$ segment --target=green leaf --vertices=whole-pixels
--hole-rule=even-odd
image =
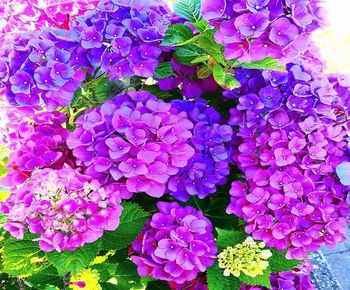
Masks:
[[[223,67],[219,66],[214,66],[213,71],[213,75],[216,82],[225,89],[229,89],[232,90],[232,89],[240,87],[241,85],[236,78],[235,78],[224,69]]]
[[[174,3],[174,10],[175,14],[191,22],[197,22],[201,20],[202,18],[200,11],[201,13],[201,0],[175,0]]]
[[[119,290],[127,290],[136,288],[141,286],[140,281],[140,277],[137,272],[137,266],[133,263],[130,261],[126,261],[122,262],[117,265],[114,277]]]
[[[270,57],[268,57],[260,61],[256,61],[248,63],[241,63],[236,61],[232,64],[237,67],[241,67],[249,69],[269,70],[278,71],[286,71],[285,67],[280,65],[277,59],[274,59]]]
[[[192,41],[194,41],[194,35],[192,31],[188,26],[181,24],[173,24],[175,25],[170,25],[168,29],[165,34],[165,35],[161,44],[163,46],[181,46],[186,44]]]
[[[241,272],[240,276],[238,277],[240,281],[246,284],[251,285],[256,285],[263,286],[267,288],[271,289],[270,277],[271,273],[270,269],[268,267],[263,273],[263,275],[258,275],[254,277],[248,276]]]
[[[162,62],[164,63],[160,63],[156,69],[155,73],[154,78],[159,79],[164,79],[170,77],[174,74],[174,71],[171,63],[169,62]]]
[[[22,240],[18,240],[11,237],[7,239],[4,243],[3,248],[2,259],[3,267],[2,271],[9,274],[14,276],[25,275],[30,275],[35,273],[39,271],[45,267],[45,266],[34,263],[32,261],[33,258],[43,258],[44,254],[39,248],[37,243],[26,239]]]
[[[142,208],[136,204],[128,202],[125,202],[122,204],[124,209],[120,218],[120,224],[116,231],[112,232],[105,232],[102,238],[102,243],[103,249],[112,249],[117,250],[122,249],[130,245],[134,239],[135,239],[142,229],[148,216],[146,212]]]
[[[63,288],[63,280],[59,276],[57,271],[55,267],[54,266],[50,266],[46,268],[35,274],[31,276],[26,279],[31,285],[39,289],[44,289],[44,287],[51,286],[58,286],[60,290],[61,289]]]
[[[199,20],[201,21],[198,21],[194,23],[191,24],[195,27],[193,28],[196,28],[199,32],[203,32],[207,30],[208,30],[209,26],[210,27],[208,23],[204,20]]]
[[[192,61],[198,58],[203,56],[204,52],[202,49],[197,46],[193,44],[188,44],[181,47],[178,47],[174,53],[174,56],[175,60],[181,64],[185,65],[190,66],[192,65]]]
[[[191,61],[192,64],[195,64],[208,61],[210,57],[209,55],[202,55],[204,56],[200,56],[196,58]]]
[[[96,99],[96,102],[98,105],[104,102],[112,97],[111,94],[111,83],[108,75],[104,75],[104,76],[99,78],[94,88],[94,95]]]
[[[197,77],[200,79],[205,79],[209,77],[212,73],[212,72],[208,66],[204,65],[200,67],[198,67],[197,72]]]
[[[147,284],[146,290],[169,290],[169,286],[167,282],[165,281],[152,281]]]
[[[87,244],[83,247],[81,247],[73,251],[62,251],[61,253],[54,251],[46,253],[48,259],[56,268],[60,276],[64,276],[67,272],[71,272],[71,274],[75,276],[93,261],[97,255],[100,249],[100,241],[91,244]]]
[[[285,252],[280,252],[274,249],[270,248],[268,249],[272,252],[272,256],[269,259],[269,267],[273,273],[287,271],[294,268],[299,265],[302,261],[298,260],[290,260],[286,259],[285,254]]]
[[[217,30],[215,29],[210,29],[212,30],[208,30],[203,33],[201,33],[199,39],[198,37],[198,42],[199,46],[218,62],[222,64],[224,66],[227,64],[223,55],[223,46],[217,43],[214,39],[214,35]]]
[[[224,276],[223,274],[223,270],[219,268],[217,263],[216,263],[211,267],[207,269],[207,276],[208,286],[209,290],[239,290],[242,284],[239,279],[233,276]]]
[[[218,233],[217,241],[217,245],[220,250],[222,250],[230,246],[232,247],[239,243],[243,242],[245,240],[246,236],[243,232],[241,232],[230,230],[224,230],[216,228],[216,230]]]

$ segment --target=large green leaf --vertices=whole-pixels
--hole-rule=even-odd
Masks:
[[[169,62],[162,62],[164,63],[160,63],[156,69],[155,73],[154,78],[159,79],[164,79],[170,77],[174,74],[174,71],[171,63]]]
[[[251,285],[256,285],[263,286],[267,288],[271,289],[270,277],[271,273],[270,269],[268,267],[263,273],[263,275],[258,275],[254,277],[248,276],[243,273],[240,274],[239,279],[241,281],[246,284]]]
[[[102,247],[105,249],[111,249],[118,250],[129,246],[139,233],[142,229],[148,216],[146,212],[142,208],[136,204],[128,202],[123,202],[123,211],[120,220],[120,224],[116,231],[110,232],[105,232],[102,238]]]
[[[214,39],[214,35],[216,31],[215,29],[211,29],[201,33],[198,39],[198,43],[200,47],[204,50],[219,63],[223,65],[224,66],[227,64],[223,55],[223,46],[217,43]]]
[[[71,272],[71,274],[75,276],[93,261],[97,255],[100,249],[100,241],[91,244],[87,244],[83,247],[81,247],[73,251],[62,251],[61,253],[54,251],[46,253],[48,259],[56,268],[60,276],[64,276],[67,272]]]
[[[188,26],[181,24],[175,24],[170,26],[166,32],[165,35],[161,44],[163,46],[181,46],[189,43],[193,41],[194,41],[194,35],[192,31]]]
[[[10,237],[4,242],[3,246],[2,261],[3,267],[2,271],[9,274],[14,276],[25,275],[30,275],[35,273],[39,271],[45,267],[44,265],[40,265],[32,261],[36,258],[40,259],[44,257],[44,253],[40,250],[37,243],[27,239],[19,240]]]
[[[280,252],[274,249],[270,248],[271,253],[272,251],[272,255],[269,259],[269,268],[270,268],[272,272],[280,272],[287,271],[294,268],[299,265],[302,261],[298,260],[290,260],[286,259],[285,254],[285,252]]]
[[[202,17],[200,13],[201,9],[201,0],[175,0],[174,3],[174,12],[179,16],[191,22],[196,22],[201,21]]]
[[[232,61],[229,63],[233,65],[236,67],[241,67],[249,69],[267,70],[280,71],[286,71],[285,67],[280,65],[278,60],[270,57],[268,57],[260,61],[256,61],[248,63],[242,63],[238,61]]]
[[[140,277],[137,272],[137,268],[135,264],[134,264],[130,261],[125,261],[123,262],[122,262],[117,265],[114,278],[115,278],[118,286],[118,289],[123,290],[127,290],[132,289],[139,288],[143,285],[140,284]]]
[[[241,85],[238,81],[237,79],[236,79],[222,67],[218,65],[219,66],[214,66],[213,71],[213,75],[215,80],[219,85],[225,89],[229,89],[232,90],[232,89],[240,87]]]
[[[232,247],[239,243],[243,242],[245,240],[246,236],[244,233],[238,231],[228,230],[216,229],[216,230],[218,233],[217,241],[217,245],[220,250],[222,250],[230,246]]]
[[[60,288],[61,290],[63,287],[63,281],[61,277],[59,276],[57,271],[55,267],[54,266],[50,266],[46,268],[35,274],[31,276],[26,279],[31,285],[39,289],[43,289],[48,286],[56,286]]]
[[[215,265],[207,269],[207,276],[208,286],[209,290],[239,290],[242,284],[239,279],[233,276],[224,276],[223,274],[223,270],[219,268],[217,263],[215,263]]]
[[[203,56],[204,52],[202,49],[197,46],[193,44],[188,44],[177,48],[175,52],[174,51],[174,56],[175,60],[181,64],[189,66],[194,65],[192,61],[198,58]]]

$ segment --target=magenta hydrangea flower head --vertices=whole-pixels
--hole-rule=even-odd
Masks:
[[[287,59],[292,58],[307,50],[310,40],[310,33],[319,27],[324,25],[324,13],[319,0],[303,1],[291,1],[285,0],[281,1],[259,0],[219,0],[217,1],[205,0],[202,3],[202,15],[210,24],[218,29],[215,35],[216,41],[224,46],[225,49],[224,54],[227,59],[238,59],[245,62],[261,60],[267,57],[271,57],[281,59]]]
[[[207,268],[213,265],[215,261],[217,250],[212,232],[213,228],[211,222],[199,211],[190,206],[182,207],[177,203],[158,202],[157,205],[159,212],[153,215],[151,219],[147,222],[142,232],[133,243],[130,250],[131,254],[131,260],[138,266],[138,272],[140,276],[150,276],[154,278],[174,282],[178,284],[183,284],[184,282],[194,280],[200,272],[205,272]]]
[[[176,176],[171,177],[168,184],[168,189],[171,195],[181,201],[187,201],[191,196],[196,195],[202,199],[209,195],[216,192],[216,186],[225,184],[230,171],[231,142],[233,138],[233,131],[231,127],[224,122],[220,113],[213,108],[208,106],[204,99],[198,99],[194,101],[180,100],[175,100],[170,103],[178,112],[186,112],[189,118],[194,124],[192,136],[190,140],[190,145],[195,149],[195,153],[188,163],[187,166],[180,170]]]
[[[158,58],[162,51],[160,43],[167,29],[171,22],[172,16],[165,2],[152,0],[130,1],[117,1],[107,0],[100,3],[96,9],[88,12],[83,17],[79,17],[72,23],[71,27],[80,34],[81,44],[84,49],[88,50],[88,59],[94,59],[94,67],[101,67],[103,72],[107,72],[112,80],[120,78],[130,77],[135,75],[148,78],[153,76],[158,65]]]
[[[43,1],[37,0],[7,0],[0,3],[0,18],[2,21],[0,25],[0,44],[1,46],[10,44],[23,33],[33,31],[39,30],[44,27],[55,27],[67,29],[70,19],[78,15],[82,15],[86,10],[94,8],[98,4],[99,0],[94,0],[90,1],[86,0],[81,0],[77,1],[73,0],[47,0]]]
[[[1,181],[1,185],[12,187],[23,183],[35,169],[51,168],[56,169],[62,168],[65,163],[69,164],[73,166],[74,162],[74,158],[71,154],[67,146],[66,141],[69,131],[61,126],[66,120],[66,116],[59,112],[41,112],[35,113],[31,107],[4,107],[4,113],[6,120],[6,127],[1,129],[2,143],[6,145],[10,150],[7,167],[10,168],[9,172]]]
[[[189,145],[189,141],[192,136],[193,123],[187,118],[186,112],[178,112],[169,104],[162,101],[145,91],[138,91],[118,96],[106,102],[99,108],[88,110],[76,120],[76,128],[68,139],[68,145],[77,159],[77,164],[85,169],[86,173],[97,179],[103,184],[112,181],[119,181],[126,182],[126,188],[131,193],[144,192],[153,197],[160,197],[165,193],[169,177],[175,175],[188,164],[189,159],[194,155],[195,150]]]
[[[86,76],[84,69],[90,71],[92,70],[91,64],[78,61],[84,58],[84,54],[78,50],[79,44],[77,34],[68,31],[51,28],[53,29],[24,34],[14,42],[14,45],[0,53],[0,94],[5,94],[9,104],[14,105],[24,105],[35,106],[45,104],[49,110],[54,110],[58,107],[63,106],[68,106],[71,102],[74,96],[76,90],[84,80]],[[75,53],[79,51],[79,56]]]
[[[303,57],[287,65],[287,72],[277,72],[236,70],[237,77],[242,83],[242,87],[230,92],[225,92],[226,97],[239,99],[237,107],[231,109],[230,125],[238,126],[239,146],[232,156],[233,160],[243,172],[246,182],[236,181],[232,183],[231,193],[231,202],[226,211],[244,218],[247,223],[246,232],[251,233],[254,239],[266,241],[267,246],[276,248],[281,251],[288,249],[286,258],[302,259],[311,251],[315,251],[323,244],[332,247],[337,243],[345,240],[346,222],[349,213],[346,200],[349,189],[341,184],[336,174],[337,165],[350,160],[347,144],[349,133],[346,123],[349,110],[347,95],[337,93],[343,89],[337,81],[323,73],[323,65],[315,53],[307,52]],[[343,177],[342,166],[338,168],[338,173]],[[250,100],[254,101],[254,106],[250,106]]]
[[[105,230],[114,231],[118,226],[122,208],[120,204],[121,199],[113,184],[103,187],[97,181],[86,175],[82,175],[77,171],[67,166],[60,170],[46,169],[35,171],[28,182],[24,183],[19,189],[12,191],[8,199],[1,204],[1,212],[8,216],[3,228],[17,239],[23,239],[25,229],[38,236],[34,241],[39,241],[40,248],[44,251],[54,251],[73,250],[87,243],[92,243],[102,236]]]
[[[285,289],[290,290],[302,289],[313,290],[317,288],[312,284],[310,274],[313,269],[313,267],[308,259],[304,262],[292,270],[284,272],[276,273],[272,273],[270,276],[270,282],[273,290]],[[266,290],[270,288],[259,286],[255,286],[243,284],[239,290]]]

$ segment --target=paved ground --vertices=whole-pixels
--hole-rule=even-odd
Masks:
[[[331,250],[326,247],[322,248],[322,252],[329,265],[330,270],[340,285],[344,290],[350,290],[350,227],[347,233],[348,241],[342,244],[338,244],[335,248]],[[328,290],[324,288],[322,288],[318,288],[321,290]]]

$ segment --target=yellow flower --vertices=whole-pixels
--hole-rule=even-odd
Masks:
[[[219,267],[224,269],[224,276],[232,275],[236,277],[240,276],[241,272],[249,276],[254,277],[258,275],[262,275],[264,270],[269,266],[269,262],[267,261],[272,255],[271,250],[264,249],[265,243],[262,242],[258,243],[251,238],[252,237],[247,237],[243,243],[238,244],[234,247],[228,247],[224,250],[218,255],[218,263]]]
[[[74,290],[82,290],[80,289],[87,290],[102,290],[101,285],[100,287],[99,281],[100,277],[98,271],[93,269],[83,269],[76,277],[72,276],[70,280],[70,284],[69,287]]]
[[[115,253],[115,251],[113,250],[108,251],[105,255],[101,256],[97,256],[91,263],[91,265],[101,264],[107,260],[109,256],[113,256]]]

